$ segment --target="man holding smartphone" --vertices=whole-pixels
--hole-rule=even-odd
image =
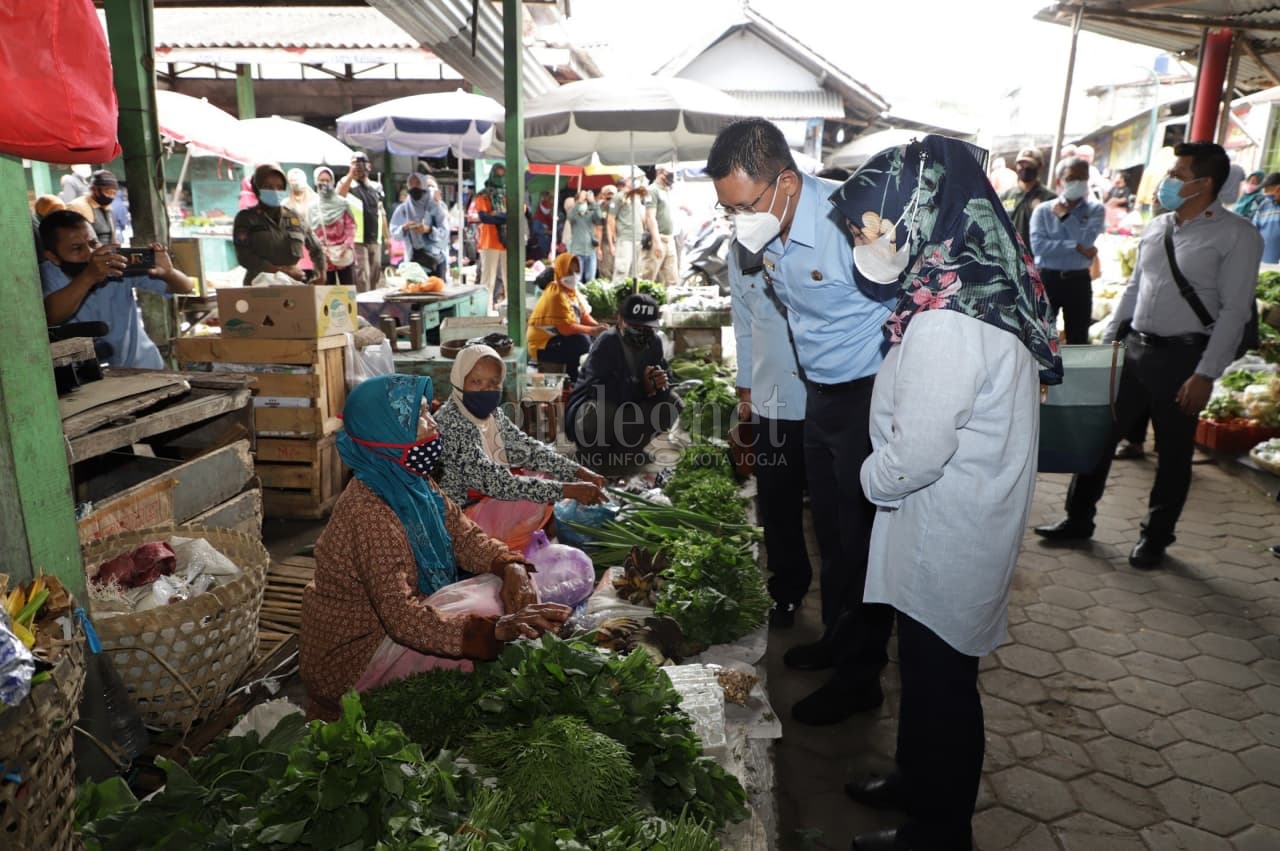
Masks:
[[[352,158],[349,171],[337,184],[338,195],[345,197],[349,194],[358,200],[356,220],[357,226],[355,249],[356,288],[358,292],[365,292],[380,287],[382,272],[382,244],[385,215],[383,208],[383,191],[381,185],[371,179],[368,155],[358,151]]]
[[[1081,157],[1070,157],[1062,162],[1057,169],[1059,195],[1053,203],[1042,203],[1033,212],[1030,225],[1031,248],[1056,320],[1057,312],[1062,311],[1066,344],[1087,344],[1092,312],[1092,280],[1090,268],[1098,253],[1095,243],[1105,226],[1105,207],[1089,194],[1089,163]]]
[[[91,224],[80,214],[70,210],[57,210],[42,219],[39,230],[45,249],[40,268],[47,323],[52,326],[70,322],[104,322],[109,329],[106,335],[95,340],[100,359],[113,366],[129,368],[162,369],[165,365],[158,349],[146,333],[134,291],[138,288],[161,293],[191,293],[193,288],[191,279],[173,267],[167,249],[161,244],[151,244],[156,264],[145,272],[131,273],[126,258],[116,244],[100,244]]]

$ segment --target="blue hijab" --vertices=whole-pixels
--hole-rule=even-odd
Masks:
[[[446,510],[444,497],[424,479],[399,464],[403,449],[394,447],[372,447],[356,442],[353,437],[366,442],[409,445],[416,442],[420,408],[423,397],[431,399],[432,385],[429,377],[392,374],[366,379],[348,394],[343,413],[343,428],[336,437],[339,453],[356,477],[383,499],[399,518],[413,552],[418,570],[418,591],[428,595],[458,580],[451,539],[444,524]]]

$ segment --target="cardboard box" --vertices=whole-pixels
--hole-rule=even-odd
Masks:
[[[218,309],[223,336],[229,338],[312,339],[356,331],[356,291],[354,287],[297,285],[288,286],[224,288],[217,292]]]

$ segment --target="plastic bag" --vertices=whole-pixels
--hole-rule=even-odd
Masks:
[[[251,280],[250,285],[255,287],[262,286],[295,286],[299,284],[297,280],[290,276],[282,272],[269,273],[267,272],[261,272]]]
[[[398,274],[407,283],[425,283],[429,276],[426,270],[418,263],[411,261],[404,261],[397,268]]]
[[[20,704],[27,696],[31,687],[31,680],[35,672],[34,656],[12,630],[10,619],[6,613],[0,611],[0,703],[11,707]]]
[[[531,578],[538,590],[541,601],[573,606],[590,596],[595,577],[591,559],[580,550],[570,546],[551,543],[543,530],[538,529],[523,553],[525,557],[536,569]]]
[[[212,582],[223,584],[231,581],[241,573],[241,569],[227,557],[216,549],[206,538],[184,538],[176,537],[169,540],[177,558],[177,568],[175,572],[192,584],[201,574],[210,577]],[[210,586],[206,584],[205,589]]]
[[[364,380],[380,375],[395,373],[394,355],[390,342],[384,336],[379,343],[368,345],[362,348],[357,346],[354,335],[347,333],[347,346],[348,352],[346,377],[348,389],[352,389]]]
[[[426,604],[442,612],[463,612],[484,616],[502,616],[504,612],[501,597],[502,579],[491,574],[485,574],[451,584],[437,591],[426,599]]]
[[[596,528],[615,518],[621,507],[614,503],[607,503],[585,507],[573,499],[563,499],[556,503],[554,513],[558,541],[573,547],[581,548],[594,539],[590,535],[568,525],[574,524]]]

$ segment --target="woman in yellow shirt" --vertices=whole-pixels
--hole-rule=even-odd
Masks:
[[[530,317],[527,332],[527,341],[530,359],[542,363],[564,363],[570,382],[577,382],[579,360],[589,351],[592,339],[608,328],[591,317],[589,305],[578,291],[579,279],[579,262],[576,256],[566,252],[557,256],[553,264],[556,279],[546,287],[536,304]]]

